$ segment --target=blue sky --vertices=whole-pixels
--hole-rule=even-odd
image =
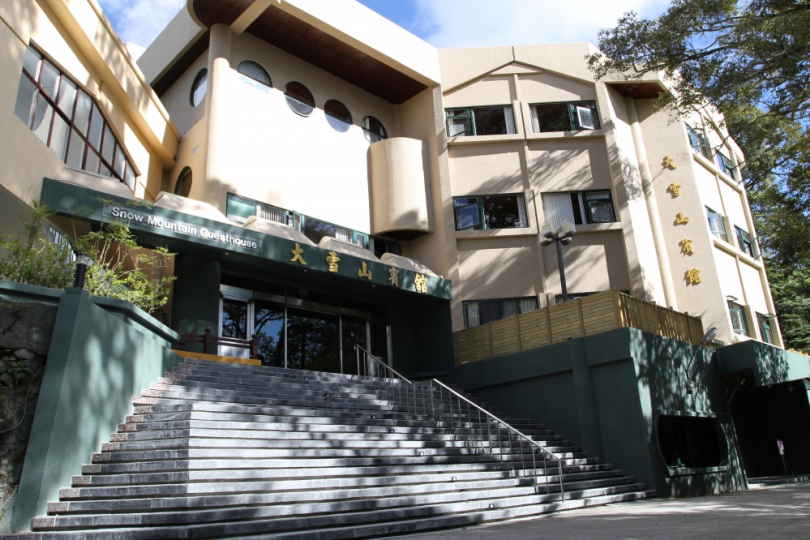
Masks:
[[[496,3],[492,0],[359,0],[360,2],[435,46],[442,48],[559,42],[589,41],[595,44],[598,29],[614,26],[618,18],[626,11],[633,10],[649,18],[661,13],[670,2],[663,0],[625,0],[621,3],[599,0],[500,0]],[[132,41],[144,47],[148,46],[183,5],[184,0],[98,0],[124,42]]]

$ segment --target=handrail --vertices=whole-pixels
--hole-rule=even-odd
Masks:
[[[436,383],[439,387],[441,393],[442,389],[447,390],[449,394],[456,396],[460,400],[466,401],[468,416],[470,405],[479,411],[479,417],[482,412],[491,419],[487,421],[489,431],[489,425],[493,419],[498,425],[498,439],[500,442],[500,425],[504,426],[511,432],[520,437],[520,451],[524,474],[525,476],[525,464],[522,443],[524,439],[532,446],[536,447],[543,453],[544,475],[547,495],[549,493],[548,478],[548,471],[546,465],[546,455],[558,461],[560,492],[561,490],[561,500],[565,501],[565,496],[563,476],[564,459],[555,455],[537,442],[486,410],[438,380],[434,379],[430,383]],[[536,451],[532,451],[532,455],[533,469],[535,477],[535,485],[538,484],[537,468],[535,458]],[[510,458],[513,458],[511,451],[511,435],[509,436],[510,448]],[[452,400],[450,403],[450,413],[452,419]],[[514,459],[511,459],[512,465],[514,471]],[[459,416],[461,413],[461,408],[459,403]],[[440,400],[442,395],[440,392]]]
[[[453,395],[458,401],[457,412],[460,419],[458,432],[463,430],[462,405],[466,407],[467,422],[470,426],[470,440],[473,440],[473,411],[477,413],[479,429],[482,434],[481,449],[484,453],[483,433],[481,413],[483,413],[487,426],[487,441],[490,455],[493,455],[492,424],[496,424],[498,447],[501,448],[501,429],[507,429],[510,463],[513,473],[515,473],[515,463],[512,445],[512,433],[518,437],[523,476],[526,476],[526,464],[523,449],[523,440],[527,441],[530,449],[535,448],[531,451],[535,486],[539,485],[536,455],[538,449],[543,457],[543,465],[546,493],[550,494],[547,456],[558,462],[559,478],[561,500],[565,501],[565,492],[563,476],[564,468],[564,458],[555,455],[540,444],[456,391],[435,379],[424,382],[412,382],[359,345],[355,345],[357,356],[357,374],[376,378],[378,393],[382,399],[390,400],[394,404],[403,404],[408,413],[428,415],[438,425],[436,409],[444,407],[444,391],[448,391],[449,401],[450,429],[456,432],[453,407]],[[434,403],[434,383],[439,387],[439,407]],[[421,408],[417,390],[423,393]],[[371,365],[376,369],[369,370],[368,358],[374,361]],[[430,403],[424,397],[424,392],[430,393]],[[365,356],[366,361],[360,362],[361,351]],[[382,378],[377,373],[377,369],[382,371]]]

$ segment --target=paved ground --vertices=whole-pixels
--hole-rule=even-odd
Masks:
[[[734,540],[810,540],[810,482],[757,488],[742,492],[706,497],[673,500],[653,499],[553,514],[539,518],[465,529],[403,537],[415,540],[505,540],[552,538],[556,540],[638,540],[656,539],[677,540],[683,539]]]

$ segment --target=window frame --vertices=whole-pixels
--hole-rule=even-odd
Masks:
[[[543,195],[568,195],[570,199],[576,196],[577,200],[577,205],[575,208],[572,200],[572,213],[574,217],[574,224],[579,225],[613,223],[619,222],[611,189],[600,189],[598,190],[568,191],[562,192],[547,192],[541,193],[541,205]],[[613,221],[593,221],[587,194],[602,193],[607,192],[613,218]],[[580,218],[581,223],[577,223],[576,218]]]
[[[453,107],[445,109],[445,122],[446,132],[448,137],[476,136],[487,136],[510,135],[517,134],[517,125],[512,104],[496,104],[492,105],[465,107]],[[504,110],[504,122],[506,126],[506,133],[493,133],[479,134],[475,119],[475,110],[496,108],[501,106]],[[450,135],[449,121],[457,118],[464,118],[469,122],[470,130],[470,134],[466,131]],[[505,110],[507,108],[511,109],[511,116],[512,130],[510,133]],[[452,116],[448,116],[449,111],[463,111],[465,112]]]
[[[722,152],[718,150],[716,153],[716,160],[717,166],[720,172],[727,175],[734,180],[737,181],[736,167],[734,167],[729,157],[728,157]]]
[[[532,133],[555,133],[561,130],[542,130],[537,112],[536,107],[542,105],[566,105],[568,110],[569,130],[562,130],[563,132],[588,131],[595,131],[601,129],[601,120],[598,111],[596,100],[582,100],[578,101],[561,101],[530,103],[529,106],[532,128]],[[583,104],[590,104],[591,113],[595,122],[595,126],[591,128],[583,126],[580,121],[577,107],[585,108]]]
[[[499,230],[520,229],[529,227],[529,220],[525,202],[525,195],[522,193],[507,193],[503,194],[493,194],[479,195],[459,196],[453,197],[453,208],[455,231],[480,230]],[[487,223],[484,207],[484,199],[490,197],[507,197],[512,196],[518,197],[518,205],[522,204],[523,210],[524,224],[516,227],[510,227],[488,228]],[[478,226],[459,228],[459,211],[463,208],[468,208],[476,205],[478,214]],[[476,199],[475,205],[468,203],[462,206],[456,206],[456,201],[462,199]]]
[[[757,320],[761,336],[763,342],[769,344],[774,345],[776,344],[774,335],[772,327],[770,323],[772,317],[764,315],[760,313],[756,313]]]
[[[236,71],[241,75],[247,78],[268,88],[273,88],[272,79],[267,71],[262,65],[255,61],[251,60],[244,60],[238,64]],[[244,72],[241,69],[243,65],[249,65],[254,66],[260,69],[267,78],[267,84],[263,81],[259,80]]]
[[[314,96],[307,86],[298,81],[290,81],[285,86],[284,93],[285,100],[288,106],[293,112],[299,116],[306,118],[310,117],[315,110],[316,106]],[[304,90],[308,93],[312,103],[307,103],[288,93],[288,89],[291,84],[299,85]],[[307,114],[294,108],[290,101],[291,100],[308,107],[311,109]]]
[[[327,120],[332,128],[339,132],[346,132],[353,124],[353,119],[350,111],[343,103],[335,99],[328,99],[324,104],[323,110]],[[328,111],[327,106],[331,103],[336,103],[346,111],[347,118],[342,118]],[[340,123],[340,125],[336,126],[329,120],[331,119]],[[338,127],[343,127],[345,125],[345,129],[342,130]]]
[[[513,297],[462,301],[462,307],[465,329],[469,329],[501,320],[515,315],[504,316],[504,303],[515,301],[518,303],[518,315],[535,311],[539,308],[539,302],[537,296],[527,296],[523,297]],[[498,318],[486,322],[480,322],[481,318],[481,305],[484,303],[497,303]],[[478,304],[478,315],[479,323],[473,326],[470,326],[468,307],[472,304]],[[534,301],[534,308],[524,311],[521,310],[521,302],[531,301],[530,300]]]
[[[709,225],[709,230],[711,235],[728,243],[728,233],[725,226],[725,217],[721,214],[713,210],[709,207],[705,206],[707,218]],[[723,228],[720,235],[720,231],[715,231],[713,227],[712,216],[716,216]]]
[[[688,138],[693,152],[702,156],[707,159],[710,159],[710,153],[707,139],[704,133],[696,128],[686,123],[685,124]],[[693,140],[693,137],[698,140],[697,141]]]
[[[207,95],[208,75],[208,69],[204,67],[199,70],[192,83],[190,90],[189,100],[192,107],[195,108],[204,102]],[[195,103],[195,94],[200,85],[203,78],[205,78],[205,89],[199,101]]]
[[[122,144],[106,113],[92,94],[37,48],[29,45],[26,50],[26,57],[32,53],[38,56],[37,65],[37,73],[35,77],[28,71],[24,64],[18,86],[18,94],[15,100],[15,110],[24,79],[34,86],[34,90],[31,99],[27,122],[14,112],[42,142],[40,135],[33,128],[40,99],[44,99],[46,106],[50,108],[50,117],[48,123],[47,140],[43,141],[68,168],[102,176],[121,182],[135,194],[139,174],[132,163],[132,159]],[[53,146],[54,128],[57,117],[64,123],[65,137],[63,149],[60,154]],[[40,81],[47,64],[56,74],[54,82],[54,96],[50,94]],[[74,94],[69,115],[60,104],[64,96],[65,82],[73,87]],[[85,103],[89,102],[86,125],[82,131],[76,121],[80,102],[84,99]],[[82,143],[81,158],[78,169],[68,163],[71,157],[71,146],[75,143]],[[91,141],[95,120],[100,123],[98,146]],[[93,157],[97,159],[95,170],[88,169],[88,159]],[[107,143],[112,143],[112,153],[107,157]],[[107,169],[109,174],[97,171]],[[119,162],[121,173],[116,169]],[[78,137],[78,141],[74,140],[74,135]]]
[[[759,259],[759,251],[756,243],[756,239],[751,237],[750,233],[738,226],[735,226],[735,230],[739,248],[742,252],[755,259]]]
[[[365,138],[372,144],[388,138],[387,130],[379,119],[370,115],[366,115],[361,122],[361,128],[363,131]],[[370,129],[371,120],[377,121],[383,133],[376,133]]]
[[[732,329],[735,334],[742,335],[750,337],[750,332],[748,327],[748,323],[745,311],[746,311],[744,306],[732,300],[727,300],[727,303],[730,317],[732,324]],[[735,318],[734,315],[735,312],[739,314],[739,319],[742,324],[741,328],[734,327]]]

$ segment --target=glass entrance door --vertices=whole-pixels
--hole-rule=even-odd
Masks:
[[[337,316],[306,311],[292,308],[288,308],[287,357],[287,367],[294,369],[302,369],[336,373],[340,373],[338,328],[339,320]]]
[[[279,303],[256,299],[254,303],[254,310],[253,331],[256,335],[258,342],[258,352],[263,364],[276,367],[285,367],[285,306]]]

